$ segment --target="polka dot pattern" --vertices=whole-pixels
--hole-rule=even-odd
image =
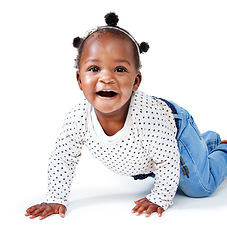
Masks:
[[[150,96],[140,91],[133,93],[127,119],[127,125],[121,135],[112,142],[104,141],[97,136],[93,128],[90,115],[91,106],[85,99],[67,115],[62,131],[51,156],[48,173],[49,181],[47,198],[49,202],[57,202],[66,205],[76,166],[80,158],[83,145],[86,145],[90,152],[107,167],[114,172],[127,176],[134,176],[140,174],[147,174],[153,172],[155,173],[154,185],[150,194],[146,196],[150,201],[159,205],[166,209],[171,204],[177,188],[179,180],[179,151],[177,146],[176,135],[177,130],[171,110],[164,101]]]

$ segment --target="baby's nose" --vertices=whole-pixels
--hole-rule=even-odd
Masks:
[[[99,81],[105,83],[111,83],[115,81],[113,75],[111,73],[107,72],[105,73],[104,73],[100,76]]]

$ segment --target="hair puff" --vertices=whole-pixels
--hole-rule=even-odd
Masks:
[[[147,52],[149,49],[149,44],[146,42],[141,42],[143,43],[139,44],[139,47],[140,53]]]
[[[77,37],[73,39],[73,47],[75,48],[79,48],[80,44],[82,43],[83,39],[79,37]]]
[[[106,14],[104,18],[105,18],[105,20],[108,26],[116,26],[119,20],[118,15],[117,15],[113,12],[109,12],[111,13]]]

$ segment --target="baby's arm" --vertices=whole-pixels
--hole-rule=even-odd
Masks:
[[[30,220],[31,219],[35,218],[39,216],[40,221],[41,220],[53,214],[59,214],[60,216],[60,217],[64,218],[66,210],[66,208],[64,205],[53,203],[42,203],[33,206],[27,209],[26,212],[25,216],[30,216]]]
[[[172,204],[172,200],[176,192],[178,186],[179,180],[179,155],[177,151],[175,156],[171,160],[167,160],[159,163],[155,163],[155,174],[154,185],[151,194],[147,195],[146,198],[141,199],[135,202],[136,206],[132,210],[133,213],[136,213],[136,215],[141,215],[145,210],[145,216],[148,217],[154,212],[157,212],[159,217],[161,217],[163,212]]]
[[[73,180],[75,169],[81,155],[81,149],[83,144],[81,142],[77,137],[78,134],[77,127],[75,120],[74,112],[70,112],[67,116],[61,133],[55,145],[55,147],[52,153],[49,161],[48,172],[48,187],[47,198],[45,203],[38,204],[27,209],[25,215],[34,218],[40,216],[40,219],[43,219],[53,214],[58,214],[62,217],[64,217],[66,211],[66,207],[70,190],[71,185]]]

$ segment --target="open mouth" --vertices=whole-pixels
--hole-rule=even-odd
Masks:
[[[97,92],[98,95],[102,97],[112,98],[113,97],[117,95],[117,93],[113,91],[103,90],[105,91],[101,91]]]

